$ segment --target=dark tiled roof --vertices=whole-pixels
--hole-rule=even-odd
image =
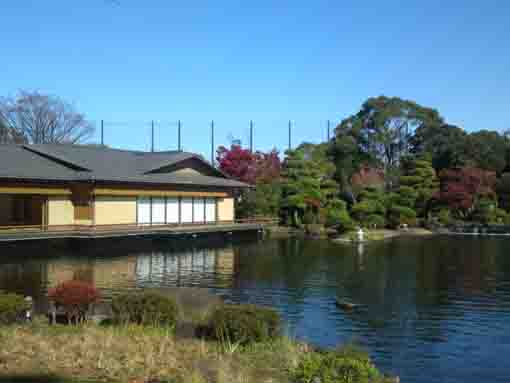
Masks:
[[[191,153],[177,151],[155,152],[145,152],[114,149],[98,146],[51,144],[42,144],[38,145],[0,145],[0,178],[7,179],[43,180],[48,181],[97,181],[135,183],[188,185],[225,187],[247,187],[248,185],[231,179],[212,167],[201,156]],[[175,165],[183,160],[195,159],[210,169],[210,175],[202,175],[177,172],[173,173],[151,173],[158,169]]]

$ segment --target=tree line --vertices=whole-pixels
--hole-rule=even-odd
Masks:
[[[250,151],[234,144],[230,148],[220,147],[217,152],[217,162],[220,169],[234,178],[256,186],[254,189],[243,193],[237,205],[237,213],[241,216],[263,215],[278,216],[282,222],[292,226],[313,225],[325,225],[344,232],[358,225],[369,227],[396,227],[403,225],[449,224],[459,220],[483,223],[510,223],[510,141],[508,133],[486,130],[469,133],[460,127],[448,123],[436,109],[420,105],[412,101],[382,96],[365,101],[359,111],[345,119],[336,127],[334,137],[328,142],[318,144],[304,143],[293,150],[286,151],[283,160],[276,149],[267,153]]]

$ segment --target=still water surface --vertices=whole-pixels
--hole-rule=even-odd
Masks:
[[[440,237],[401,238],[357,248],[321,240],[275,239],[223,242],[219,244],[204,243],[189,247],[162,242],[133,246],[103,243],[99,246],[71,249],[29,247],[23,244],[0,249],[0,289],[32,295],[42,302],[48,287],[69,279],[76,278],[91,281],[101,288],[105,297],[130,289],[163,286],[195,286],[207,288],[232,302],[245,302],[274,306],[285,317],[288,334],[328,348],[346,342],[355,342],[369,351],[378,366],[386,373],[400,375],[401,381],[418,383],[443,382],[467,383],[510,382],[510,239],[496,238]],[[335,297],[360,304],[360,308],[352,312],[343,311],[335,306]]]

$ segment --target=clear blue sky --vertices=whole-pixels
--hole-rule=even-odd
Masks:
[[[118,6],[107,0],[3,0],[0,6],[2,54],[0,62],[0,95],[14,95],[18,89],[38,90],[60,96],[71,102],[92,121],[130,122],[126,125],[106,126],[106,142],[116,147],[146,149],[150,147],[149,120],[183,121],[183,145],[185,149],[200,152],[209,157],[209,121],[216,120],[216,143],[227,143],[230,133],[248,144],[249,120],[255,120],[255,144],[258,149],[287,148],[287,120],[294,120],[293,144],[304,140],[318,142],[326,137],[326,119],[337,121],[357,111],[364,99],[381,94],[411,99],[427,106],[436,107],[447,120],[471,131],[482,129],[504,130],[510,128],[510,2],[505,0],[419,1],[224,1],[116,0]],[[157,127],[157,150],[176,148],[176,127],[162,124]]]

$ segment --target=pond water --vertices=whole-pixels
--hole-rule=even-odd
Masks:
[[[280,239],[250,239],[222,241],[191,242],[147,242],[132,244],[104,242],[72,248],[23,244],[0,248],[0,289],[32,295],[37,298],[44,297],[47,288],[65,280],[77,278],[94,282],[107,298],[121,291],[159,286],[197,286],[209,289],[230,301],[269,305],[279,310],[285,319],[288,334],[324,347],[333,347],[344,342],[353,342],[365,348],[384,372],[399,375],[402,382],[428,383],[433,382],[510,382],[510,240],[502,238],[458,237],[437,236],[418,238],[400,238],[358,247],[342,245],[324,240]],[[360,304],[358,308],[349,313],[335,306],[336,298]]]

